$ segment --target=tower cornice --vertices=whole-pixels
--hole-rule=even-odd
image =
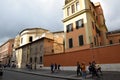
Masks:
[[[89,9],[84,9],[72,15],[67,17],[68,18],[66,18],[61,21],[65,22],[73,18],[82,14],[86,12],[89,12],[91,10]]]

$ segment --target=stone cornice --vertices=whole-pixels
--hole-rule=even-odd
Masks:
[[[71,2],[73,0],[65,0],[65,5]]]
[[[67,17],[68,18],[66,18],[61,21],[65,22],[69,20],[82,14],[86,12],[87,12],[91,11],[88,9],[84,9],[72,15]]]
[[[66,9],[64,8],[68,7],[74,3],[78,1],[75,0],[73,0],[68,3],[64,5],[63,9]]]

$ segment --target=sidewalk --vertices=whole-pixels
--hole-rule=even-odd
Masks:
[[[76,71],[60,71],[53,73],[50,72],[52,71],[43,69],[39,70],[35,70],[21,69],[7,68],[6,69],[6,70],[18,72],[30,74],[42,76],[49,77],[57,78],[64,79],[76,80],[80,80],[83,78],[81,76],[79,77],[76,76]],[[87,78],[86,80],[90,80],[92,79],[87,79],[91,76],[89,75],[87,75]]]
[[[82,77],[81,76],[79,77],[76,76],[76,71],[60,71],[53,73],[52,74],[50,70],[41,69],[39,70],[35,70],[21,69],[15,69],[11,68],[13,69],[9,68],[4,69],[6,70],[18,72],[30,74],[42,76],[49,77],[57,78],[61,79],[74,80],[82,80]],[[120,79],[119,74],[120,76],[120,72],[103,72],[103,76],[99,76],[101,77],[99,78],[92,79],[91,76],[92,75],[87,75],[87,78],[83,80],[118,80]],[[114,78],[115,76],[116,74],[116,79]]]

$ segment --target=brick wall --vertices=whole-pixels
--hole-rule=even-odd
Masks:
[[[44,58],[44,66],[50,66],[51,63],[55,63],[60,64],[63,66],[76,66],[76,62],[79,61],[81,64],[81,62],[85,62],[87,64],[91,61],[95,60],[97,63],[102,64],[111,64],[120,63],[120,44],[118,44],[114,45],[108,46],[96,48],[83,50],[66,53],[64,53],[49,55],[45,55]]]

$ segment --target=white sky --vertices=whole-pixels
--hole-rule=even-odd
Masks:
[[[63,17],[63,13],[62,9],[64,4],[64,0],[0,0],[0,44],[4,43],[6,41],[10,38],[14,38],[20,31],[26,28],[37,27],[39,27],[47,29],[51,31],[59,31],[63,30],[63,26],[62,21]],[[96,2],[100,2],[102,6],[104,13],[107,26],[107,27],[109,31],[113,30],[120,29],[119,23],[120,21],[120,4],[120,0],[92,0],[90,1]]]

